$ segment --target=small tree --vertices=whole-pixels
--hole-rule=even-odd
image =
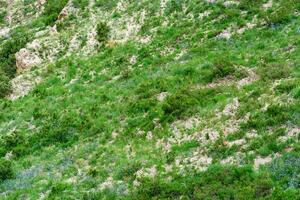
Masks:
[[[108,40],[109,36],[110,29],[109,28],[106,22],[101,22],[97,24],[97,39],[99,43],[103,45],[103,43],[104,43]]]

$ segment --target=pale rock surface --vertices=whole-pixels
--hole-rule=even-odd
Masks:
[[[16,56],[16,61],[17,73],[19,74],[26,70],[30,70],[33,67],[42,63],[42,59],[40,58],[35,54],[29,51],[28,49],[24,48],[17,52],[15,56]]]
[[[259,156],[260,157],[257,157],[254,161],[254,166],[257,170],[258,169],[260,165],[264,165],[272,161],[272,157],[270,156],[263,158]]]
[[[8,37],[10,30],[8,27],[4,27],[6,28],[0,29],[0,38],[3,37]]]

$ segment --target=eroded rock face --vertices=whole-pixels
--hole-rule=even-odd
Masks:
[[[76,9],[72,6],[72,1],[69,1],[67,4],[60,13],[58,17],[59,22],[60,21],[63,20],[67,17],[72,13],[74,13]]]
[[[3,37],[8,37],[10,30],[10,29],[6,27],[2,29],[0,29],[0,38]]]
[[[42,59],[40,58],[36,55],[28,50],[24,48],[22,49],[16,53],[16,59],[17,73],[19,74],[26,70],[28,70],[37,65],[42,63]]]

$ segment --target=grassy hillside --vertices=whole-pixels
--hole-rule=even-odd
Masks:
[[[234,1],[212,0],[143,0],[139,1],[119,0],[76,0],[64,1],[50,0],[38,7],[40,1],[28,0],[14,2],[5,13],[0,10],[0,30],[9,27],[9,34],[0,38],[0,162],[0,199],[300,199],[300,3],[296,0],[246,0]],[[40,62],[17,74],[16,54],[25,51]],[[6,17],[18,15],[9,22]],[[10,6],[4,1],[0,1],[0,5]]]

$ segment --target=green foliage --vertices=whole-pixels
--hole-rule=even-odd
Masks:
[[[268,13],[263,16],[269,25],[276,24],[278,24],[286,22],[291,19],[295,11],[295,8],[296,0],[281,0],[279,3],[280,6],[276,6],[276,7],[266,11]]]
[[[267,112],[259,112],[252,114],[248,122],[241,125],[245,128],[253,128],[258,130],[263,129],[265,129],[270,126],[278,126],[292,118],[292,107],[287,107],[275,105],[270,105],[266,111]]]
[[[7,14],[7,12],[5,11],[1,11],[0,9],[0,24],[4,23],[5,22],[5,18]]]
[[[132,180],[134,179],[134,175],[141,167],[141,163],[137,162],[133,162],[131,163],[130,163],[123,168],[121,168],[117,174],[118,179],[122,180],[126,180],[130,179]]]
[[[53,26],[56,21],[59,15],[62,10],[66,5],[68,1],[69,0],[50,0],[46,2],[44,12],[42,16],[42,20],[46,27],[47,26]]]
[[[31,36],[32,36],[28,28],[24,27],[17,27],[17,28],[13,30],[10,34],[10,38],[6,42],[5,41],[1,47],[0,52],[0,81],[1,85],[0,88],[1,93],[0,94],[0,98],[1,98],[7,95],[10,90],[10,85],[9,80],[13,77],[15,76],[16,71],[16,67],[15,62],[16,64],[15,54],[22,48],[32,39]]]
[[[270,64],[265,64],[260,67],[259,66],[258,72],[260,76],[264,81],[273,80],[284,78],[286,78],[290,76],[291,72],[291,68],[285,64],[283,63],[268,63]]]
[[[115,0],[109,0],[111,1],[103,0],[95,0],[95,6],[98,7],[102,7],[107,10],[111,10],[115,7],[117,6],[117,1]]]
[[[168,1],[167,4],[165,12],[166,15],[168,15],[176,11],[178,12],[182,11],[182,7],[183,1],[181,0],[170,0],[172,1]]]
[[[74,7],[77,8],[81,8],[79,9],[83,10],[88,6],[89,2],[89,0],[74,0],[73,3]]]
[[[273,184],[269,176],[264,174],[258,174],[250,167],[221,166],[217,165],[211,167],[205,172],[191,176],[174,178],[172,182],[166,182],[162,180],[152,181],[145,179],[133,199],[149,199],[153,198],[160,199],[175,199],[181,197],[188,199],[255,199],[268,197],[272,191]]]
[[[171,121],[177,118],[181,118],[190,114],[194,112],[198,109],[196,108],[207,106],[218,103],[218,101],[217,97],[222,91],[218,89],[209,88],[207,89],[202,89],[197,91],[193,91],[186,89],[182,89],[178,91],[172,95],[167,97],[165,101],[163,102],[162,109],[164,113],[164,120],[171,120]]]
[[[218,57],[213,63],[213,77],[214,79],[223,78],[230,75],[233,75],[235,72],[236,71],[234,66],[232,62],[229,60],[223,57]]]
[[[11,161],[6,160],[2,158],[0,160],[0,182],[1,182],[7,179],[12,178],[14,174],[13,172],[12,165]]]
[[[299,80],[295,79],[296,80],[292,80],[283,82],[275,88],[275,90],[277,93],[284,94],[284,93],[287,94],[293,93],[297,91],[297,89],[300,85],[300,84]]]
[[[6,97],[4,96],[9,93],[10,89],[9,78],[1,69],[0,67],[0,98]]]
[[[269,170],[271,174],[273,179],[277,181],[285,188],[291,188],[300,189],[300,155],[296,153],[290,153],[283,156],[284,157],[277,158],[274,160],[272,162],[269,166]]]
[[[2,147],[4,151],[3,153],[6,153],[11,152],[15,155],[17,156],[21,156],[27,153],[26,150],[28,146],[26,146],[27,144],[26,138],[22,134],[22,132],[14,132],[14,133],[7,135],[6,134],[3,138],[3,142]]]
[[[109,36],[110,29],[107,24],[106,22],[99,22],[97,25],[96,32],[97,30],[97,38],[98,42],[102,44],[102,45],[108,40]]]
[[[161,1],[127,1],[116,10],[119,0],[96,0],[94,9],[87,6],[92,1],[82,0],[71,1],[77,9],[76,14],[71,14],[58,21],[58,16],[67,1],[50,0],[46,2],[44,11],[38,18],[30,7],[34,1],[26,0],[16,10],[28,9],[32,15],[26,15],[22,27],[13,27],[7,37],[0,38],[0,91],[2,96],[9,91],[8,83],[15,73],[15,53],[37,36],[48,41],[48,26],[56,25],[59,32],[49,39],[59,39],[60,44],[67,44],[57,62],[32,72],[32,76],[41,76],[43,80],[25,97],[13,101],[0,99],[0,157],[11,154],[17,176],[0,184],[0,193],[7,193],[7,199],[38,199],[43,192],[50,199],[241,199],[298,199],[300,195],[298,177],[299,134],[286,134],[291,128],[300,126],[299,50],[299,17],[293,13],[300,5],[289,7],[277,10],[285,5],[283,0],[273,1],[273,6],[267,10],[261,9],[266,0],[240,0],[238,5],[225,6],[221,0],[216,2],[175,0],[168,1],[162,14]],[[81,28],[92,26],[88,17],[89,12],[99,15],[106,13],[105,21],[97,24],[97,38],[102,48],[110,38],[115,38],[107,24],[118,24],[128,17],[134,17],[134,27],[142,26],[140,31],[112,48],[104,48],[85,57],[78,57],[77,52],[65,52],[71,39],[75,36],[81,46],[86,48],[88,33]],[[259,156],[267,156],[280,153],[282,158],[273,160],[270,165],[255,170],[249,166]],[[212,159],[212,164],[207,171],[197,172],[201,159],[194,159],[203,155]],[[229,28],[232,33],[245,26],[244,34],[233,34],[229,40],[221,40],[215,37]],[[232,157],[242,166],[218,165]],[[38,53],[46,56],[52,45]],[[238,105],[228,105],[234,97],[238,99]],[[137,15],[145,11],[145,20],[141,20]],[[231,144],[236,140],[242,140],[246,144]],[[267,27],[264,19],[273,21]],[[154,177],[145,175],[150,170]],[[144,44],[144,36],[150,39]],[[125,30],[127,24],[118,28]],[[289,14],[283,9],[292,9]],[[293,155],[284,155],[291,150]],[[204,137],[209,143],[200,141]],[[254,23],[255,27],[245,28]]]

